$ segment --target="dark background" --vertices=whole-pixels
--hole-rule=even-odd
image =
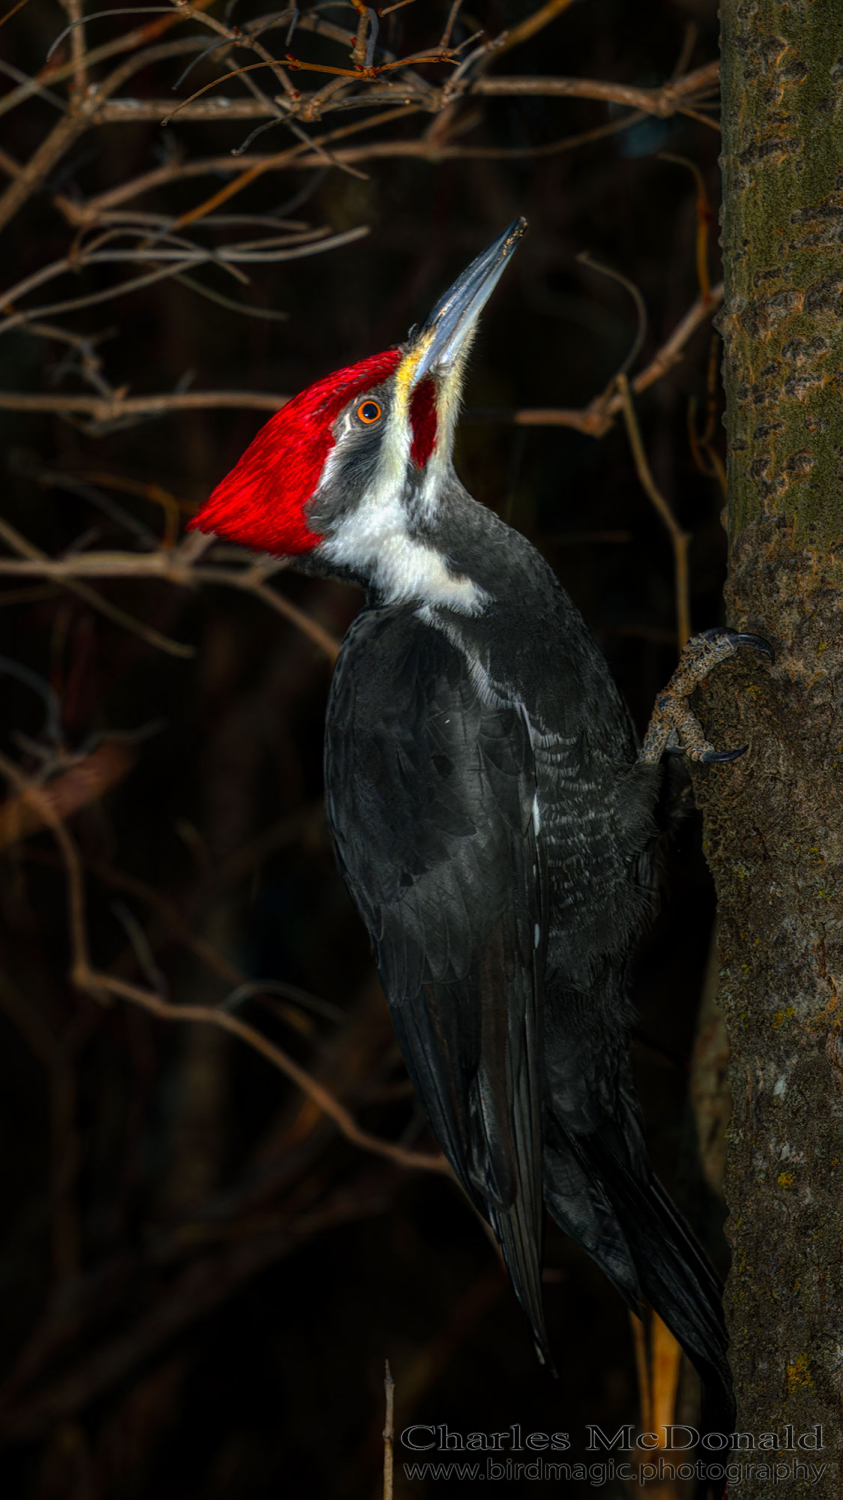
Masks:
[[[587,1420],[612,1432],[638,1415],[630,1321],[616,1296],[587,1258],[555,1231],[548,1234],[546,1303],[560,1381],[537,1368],[528,1332],[481,1226],[452,1182],[355,1149],[277,1070],[242,1042],[206,1025],[168,1023],[117,997],[106,1002],[70,983],[65,862],[52,832],[14,829],[0,808],[2,1200],[2,1494],[42,1500],[260,1500],[289,1495],[350,1500],[379,1493],[385,1358],[397,1382],[396,1424],[445,1423],[458,1431],[569,1431],[581,1457]],[[367,238],[321,255],[252,269],[245,289],[204,272],[205,284],[288,321],[241,315],[172,280],[59,318],[62,328],[109,338],[97,348],[113,387],[169,392],[190,371],[193,389],[293,393],[321,375],[400,340],[472,257],[518,213],[531,228],[486,312],[472,362],[456,462],[469,491],[527,534],[552,563],[605,651],[640,728],[677,658],[671,543],[640,485],[622,424],[599,440],[564,427],[522,428],[508,418],[519,407],[582,407],[611,381],[636,336],[636,307],[625,288],[577,262],[583,249],[636,283],[649,313],[641,369],[696,299],[697,184],[688,168],[658,158],[665,149],[697,163],[716,207],[717,131],[675,114],[557,153],[444,161],[371,159],[365,181],[336,170],[269,172],[237,198],[238,212],[278,213],[337,231],[370,225]],[[2,576],[2,751],[24,774],[57,780],[103,736],[123,735],[124,764],[114,786],[92,792],[67,823],[83,860],[92,965],[180,1004],[220,1005],[243,977],[298,986],[322,1005],[275,991],[249,995],[235,1008],[334,1092],[369,1132],[426,1150],[434,1146],[416,1113],[360,923],[333,865],[320,797],[322,719],[331,668],[312,640],[254,597],[211,586],[193,590],[142,580],[94,580],[103,597],[197,651],[190,661],[163,653],[51,580]],[[154,486],[177,498],[184,522],[265,420],[258,411],[198,410],[101,429],[77,416],[0,412],[5,460],[3,515],[43,552],[150,550],[135,521],[161,539],[167,514]],[[656,1167],[724,1265],[717,1211],[700,1186],[686,1086],[714,909],[693,815],[667,853],[664,907],[638,958],[635,1061]],[[490,72],[573,75],[650,86],[717,56],[715,4],[674,0],[581,0]],[[689,532],[693,625],[717,624],[725,562],[721,486],[695,463],[687,426],[717,400],[714,447],[722,446],[718,390],[709,391],[713,330],[705,322],[677,366],[637,403],[653,476]],[[54,202],[57,191],[83,200],[181,150],[186,157],[230,150],[251,126],[176,122],[103,125],[84,134],[2,235],[4,287],[68,251],[73,235]],[[580,99],[486,99],[461,142],[524,152],[606,124],[621,107]],[[20,329],[2,335],[2,390],[35,393],[87,391],[76,350]],[[32,0],[0,30],[7,61],[32,74],[67,19],[58,5]],[[272,585],[338,636],[361,604],[356,592],[289,573]],[[436,44],[448,9],[438,0],[422,0],[393,15],[390,45],[401,55]],[[54,123],[55,109],[33,98],[2,119],[5,149],[25,162]],[[492,36],[529,13],[513,0],[481,0],[456,23],[457,42],[481,26]],[[178,182],[141,200],[146,209],[177,216],[219,185],[213,178]],[[107,268],[52,284],[20,305],[82,295],[127,273]],[[135,96],[166,97],[182,66],[175,60],[138,76]],[[292,50],[345,66],[343,50],[302,32]],[[463,1493],[465,1483],[406,1484],[398,1467],[396,1495]],[[90,29],[96,43],[121,34],[133,18],[108,17]],[[44,721],[47,685],[56,696],[61,734]],[[290,139],[279,126],[260,147],[279,151]],[[215,77],[212,58],[180,92]],[[241,25],[261,7],[243,0],[234,15]],[[395,126],[393,140],[419,133],[414,121]],[[501,1497],[533,1488],[499,1482]]]

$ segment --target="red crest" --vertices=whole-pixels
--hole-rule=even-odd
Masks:
[[[219,535],[251,549],[284,556],[309,552],[322,539],[308,527],[304,509],[315,492],[334,441],[332,425],[349,400],[385,381],[400,364],[401,350],[391,349],[327,376],[293,398],[263,426],[233,469],[216,487],[188,528]]]

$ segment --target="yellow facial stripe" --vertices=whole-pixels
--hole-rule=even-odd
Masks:
[[[395,388],[399,403],[406,409],[415,381],[415,373],[422,357],[432,341],[433,334],[429,333],[424,339],[414,345],[402,361],[397,370]]]

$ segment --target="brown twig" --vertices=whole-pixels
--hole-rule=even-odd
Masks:
[[[24,5],[28,3],[28,0],[16,0],[16,3],[0,17],[0,28],[7,23]]]
[[[260,566],[242,574],[235,574],[226,569],[205,566],[193,568],[193,573],[198,582],[217,583],[249,593],[273,609],[311,638],[321,649],[331,662],[335,661],[339,653],[340,643],[333,635],[304,613],[283,596],[262,581]]]
[[[87,395],[71,396],[28,395],[0,392],[0,409],[36,412],[80,413],[91,416],[98,423],[112,422],[126,416],[153,416],[181,411],[220,408],[244,408],[275,412],[289,397],[259,392],[197,392],[164,394],[146,397],[119,397],[109,400]],[[616,391],[596,398],[581,409],[539,408],[502,409],[484,413],[495,420],[523,426],[571,427],[599,439],[610,431],[623,406],[620,393]],[[716,311],[723,299],[723,283],[712,289],[708,303],[699,298],[646,366],[631,382],[632,393],[639,395],[662,379],[684,357],[685,347],[696,332]]]
[[[570,427],[596,438],[602,438],[613,427],[615,418],[623,411],[623,399],[618,389],[610,393],[603,393],[582,409],[530,408],[484,412],[482,416],[525,426],[557,426]],[[630,383],[632,394],[639,395],[662,379],[684,356],[686,346],[696,331],[712,316],[723,300],[723,283],[712,289],[708,303],[700,298],[689,310],[648,364]]]
[[[23,411],[51,411],[88,414],[98,423],[106,423],[130,416],[162,415],[183,410],[217,408],[248,408],[267,411],[277,411],[287,398],[266,393],[228,392],[196,392],[148,397],[116,397],[110,400],[89,396],[26,396],[0,392],[0,408]],[[524,426],[567,426],[599,439],[606,435],[625,405],[619,388],[599,396],[584,409],[525,409],[489,413],[494,419]],[[632,380],[631,389],[637,395],[650,388],[683,358],[686,343],[722,302],[723,284],[713,288],[707,301],[700,297],[646,367]],[[339,643],[324,639],[322,631],[286,601],[268,589],[258,595],[314,637],[333,660]],[[128,555],[125,565],[130,571],[150,571],[160,576],[161,563]],[[0,560],[0,573],[28,571],[17,565],[4,565]],[[216,576],[215,581],[242,588],[228,576]],[[95,569],[101,565],[79,562],[75,565]],[[42,568],[39,576],[53,576]],[[686,619],[680,629],[690,628]]]
[[[184,20],[199,20],[231,39],[235,36],[234,28],[225,28],[203,13],[214,0],[194,0],[190,5],[181,4],[174,12],[115,38],[88,51],[82,60],[88,70],[112,58],[145,46]],[[45,66],[35,78],[11,91],[0,100],[0,115],[7,113],[30,97],[35,83],[50,81],[53,86],[73,76],[76,66],[75,60],[65,63]],[[319,15],[306,15],[299,18],[298,24],[300,29],[313,31],[341,41],[347,40],[347,31],[323,20]],[[205,38],[192,37],[179,44],[186,50],[206,50]],[[245,44],[250,44],[245,28],[241,35]],[[15,6],[5,19],[21,7]]]
[[[298,171],[312,171],[325,163],[316,150],[309,154],[303,146],[295,146],[273,156],[217,156],[190,162],[176,162],[151,170],[128,182],[120,184],[71,210],[66,199],[57,200],[57,205],[77,222],[99,223],[101,215],[123,203],[164,186],[197,177],[245,171],[235,184],[225,188],[180,220],[173,221],[172,228],[180,228],[194,219],[206,217],[231,196],[266,173],[287,168]],[[374,160],[420,159],[433,163],[461,160],[527,160],[556,155],[619,133],[643,117],[637,112],[598,127],[539,146],[514,148],[445,146],[424,139],[379,142],[331,151],[337,165]],[[316,138],[311,145],[329,144],[342,137],[387,122],[383,115]],[[388,112],[392,120],[416,113],[418,105],[409,105]]]
[[[96,997],[106,995],[124,999],[163,1020],[202,1023],[216,1027],[240,1038],[287,1077],[334,1123],[340,1132],[351,1144],[408,1168],[448,1173],[450,1169],[444,1157],[410,1150],[372,1135],[358,1126],[352,1115],[327,1089],[252,1026],[226,1011],[203,1005],[181,1005],[166,1001],[153,992],[118,978],[76,963],[72,975],[76,987]]]
[[[383,1433],[384,1452],[383,1463],[383,1500],[393,1500],[394,1490],[394,1401],[395,1383],[392,1376],[388,1359],[385,1363],[384,1389],[385,1397],[385,1421]]]
[[[7,1440],[24,1441],[84,1408],[157,1353],[166,1344],[232,1296],[249,1279],[324,1230],[369,1215],[387,1212],[395,1191],[390,1173],[383,1171],[371,1180],[335,1191],[314,1208],[252,1227],[251,1233],[241,1233],[216,1253],[194,1262],[163,1288],[149,1309],[87,1352],[43,1387],[21,1400],[5,1398],[0,1413],[0,1429]],[[59,1346],[67,1339],[68,1315],[52,1335]],[[102,1299],[101,1282],[97,1278],[94,1300],[97,1305]],[[49,1342],[50,1330],[46,1328],[42,1342]]]
[[[186,659],[195,656],[194,647],[175,641],[126,612],[80,581],[70,570],[64,576],[56,575],[56,581],[114,623],[170,655]],[[20,534],[7,522],[0,519],[0,538],[25,561],[18,564],[0,562],[0,571],[34,570],[36,574],[42,569],[41,576],[52,576],[53,561]]]
[[[116,395],[109,399],[84,394],[62,395],[31,395],[13,392],[0,392],[0,410],[27,412],[49,412],[90,416],[98,424],[106,424],[134,416],[139,418],[197,410],[230,409],[250,409],[274,413],[290,398],[279,393],[224,391],[196,392],[192,391],[143,396]]]
[[[278,157],[260,158],[233,181],[175,221],[175,228],[180,229],[210,214],[244,188],[252,184],[257,178],[278,165]],[[307,147],[301,145],[291,148],[280,157],[284,165],[293,165],[304,151],[314,147],[321,148],[344,136],[398,119],[413,111],[413,107],[404,107],[388,111],[383,115],[348,126],[310,141]],[[318,150],[315,159],[309,158],[310,166],[323,163]],[[339,162],[341,157],[332,151],[332,160]],[[342,154],[343,161],[348,159],[348,152]]]
[[[327,1015],[332,1009],[327,1002],[296,987],[280,982],[251,980],[205,938],[193,932],[180,905],[144,882],[102,861],[95,861],[88,864],[89,872],[110,887],[131,895],[150,907],[157,915],[159,931],[167,938],[171,937],[193,954],[205,968],[223,981],[240,999],[281,997],[274,1008],[284,1021],[302,1034],[312,1035],[313,1021],[307,1010],[314,1010],[318,1014]],[[223,882],[211,877],[211,888],[218,891]]]
[[[674,553],[674,564],[678,649],[680,653],[691,634],[688,553],[691,536],[680,528],[667,502],[655,483],[640,433],[628,380],[625,374],[619,374],[617,381],[628,436],[640,482],[669,533]]]
[[[406,1167],[449,1174],[450,1169],[444,1157],[415,1152],[372,1135],[359,1127],[351,1114],[323,1085],[255,1028],[231,1013],[205,1005],[173,1004],[152,991],[96,969],[91,962],[86,925],[83,869],[76,844],[44,788],[27,779],[14,763],[0,753],[0,773],[8,779],[23,802],[28,802],[56,838],[66,871],[68,920],[72,954],[70,976],[73,986],[103,1003],[118,997],[136,1005],[162,1020],[209,1024],[238,1037],[293,1082],[353,1145]]]
[[[697,217],[696,252],[697,271],[700,294],[703,301],[710,301],[711,291],[708,263],[710,230],[715,221],[702,172],[696,164],[687,158],[666,152],[659,152],[659,159],[683,166],[693,175],[697,189],[696,213]]]
[[[90,243],[76,247],[76,253],[59,259],[33,273],[0,295],[8,315],[0,326],[0,334],[55,314],[99,304],[205,264],[220,267],[242,284],[249,280],[238,264],[271,264],[323,253],[352,243],[368,234],[368,226],[360,226],[332,235],[326,226],[298,233],[265,236],[255,241],[235,242],[211,249],[193,244],[177,231],[201,215],[196,211],[186,214],[167,229],[150,236],[142,226],[126,224],[109,228]],[[45,283],[94,265],[139,264],[156,268],[90,294],[32,308],[15,310],[20,300]],[[107,241],[133,236],[142,240],[139,248],[109,246]]]
[[[513,96],[585,98],[626,105],[639,112],[665,118],[688,109],[688,100],[694,99],[716,86],[719,72],[719,63],[713,62],[678,79],[650,89],[597,80],[560,77],[487,77],[476,79],[466,91],[471,94],[490,97]],[[717,129],[717,121],[703,117],[704,123]]]
[[[652,1313],[652,1430],[658,1434],[669,1428],[676,1419],[676,1404],[682,1355],[682,1350],[674,1336],[656,1312]]]
[[[652,1409],[650,1379],[650,1363],[648,1355],[646,1330],[643,1320],[630,1311],[629,1317],[633,1335],[637,1379],[638,1383],[641,1431],[652,1432]]]
[[[710,342],[707,376],[706,422],[702,433],[698,433],[696,425],[697,399],[693,394],[689,399],[687,419],[689,442],[694,463],[700,472],[717,479],[724,501],[727,499],[727,477],[725,464],[714,443],[718,412],[717,383],[719,341],[717,333],[713,332]]]
[[[72,1062],[73,1051],[80,1038],[79,1027],[63,1036],[57,1035],[42,1014],[35,999],[25,998],[6,974],[0,974],[0,1009],[16,1028],[47,1074],[50,1088],[52,1234],[52,1264],[55,1290],[62,1289],[78,1273],[80,1260],[80,1231],[73,1189],[81,1159],[80,1145],[76,1123],[77,1088]]]
[[[635,336],[628,352],[625,357],[618,374],[627,374],[635,363],[646,339],[648,324],[646,305],[640,290],[634,282],[615,269],[595,260],[588,251],[578,253],[577,261],[622,285],[632,299],[635,306],[637,317],[637,327]],[[610,391],[616,386],[617,374],[609,386]]]
[[[165,45],[158,47],[149,47],[136,53],[125,63],[116,69],[92,91],[87,93],[77,101],[75,109],[63,115],[0,197],[0,232],[9,223],[33,193],[40,189],[59,161],[94,120],[100,103],[119,88],[139,69],[172,53],[172,48]],[[189,18],[181,11],[159,23],[160,31]],[[82,66],[83,58],[73,60],[72,73]],[[196,0],[197,7],[207,7],[213,0]]]
[[[573,0],[546,0],[546,3],[531,15],[514,27],[510,29],[501,45],[501,51],[508,51],[530,39],[555,19],[570,6]]]
[[[88,71],[84,60],[87,47],[81,0],[62,0],[63,7],[73,28],[70,34],[71,44],[71,54],[74,64],[71,97],[80,97],[88,87]]]
[[[82,577],[117,578],[155,578],[181,587],[194,587],[200,583],[217,584],[251,594],[274,610],[312,639],[332,662],[339,652],[339,643],[335,637],[267,584],[267,565],[259,563],[239,572],[227,568],[186,563],[181,551],[161,549],[151,553],[107,552],[78,553],[62,559],[51,559],[32,546],[6,523],[0,520],[0,535],[23,556],[21,561],[10,561],[0,558],[0,576],[33,576],[53,579],[89,602],[120,624],[174,655],[195,655],[194,649],[173,641],[125,614],[78,580]]]
[[[434,114],[453,102],[455,90],[462,99],[473,97],[540,97],[579,98],[624,105],[641,114],[667,118],[688,108],[687,102],[717,83],[718,63],[713,63],[659,87],[645,88],[606,81],[568,77],[479,77],[455,88],[447,85],[441,90],[423,89],[401,83],[391,84],[387,95],[372,88],[365,101],[373,106],[394,97],[396,93],[419,108]],[[197,94],[175,106],[166,99],[115,99],[104,102],[95,117],[96,123],[126,123],[155,119],[165,124],[177,112],[180,118],[193,120],[262,119],[273,113],[270,100],[217,97],[196,104]],[[293,113],[296,117],[313,121],[330,112],[347,108],[362,101],[325,94],[324,89],[317,94],[299,94]],[[349,69],[325,69],[302,62],[295,63],[298,70],[333,71],[353,81],[364,82],[363,74]],[[705,124],[717,128],[717,121],[704,117]]]
[[[83,759],[60,774],[42,788],[44,797],[48,800],[58,818],[63,821],[119,783],[128,774],[136,760],[136,753],[132,747],[118,742],[105,741]],[[5,849],[47,826],[42,812],[30,799],[20,793],[0,803],[0,850]]]

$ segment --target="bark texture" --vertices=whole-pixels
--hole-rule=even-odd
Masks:
[[[706,689],[703,716],[708,737],[723,748],[749,742],[751,750],[737,765],[710,768],[695,777],[720,907],[722,1007],[728,1023],[733,1107],[726,1185],[734,1259],[727,1296],[741,1431],[780,1434],[779,1460],[826,1464],[819,1484],[796,1484],[794,1492],[837,1497],[841,1492],[843,1361],[843,784],[843,401],[843,5],[827,0],[722,0],[725,306],[722,317],[727,397],[730,571],[726,608],[728,623],[766,635],[777,651],[772,669],[745,660],[724,669]],[[822,1452],[788,1452],[788,1427],[796,1437],[822,1424]],[[757,1473],[739,1486],[743,1497],[781,1494],[780,1485]],[[734,1455],[757,1464],[777,1456],[757,1450]]]

